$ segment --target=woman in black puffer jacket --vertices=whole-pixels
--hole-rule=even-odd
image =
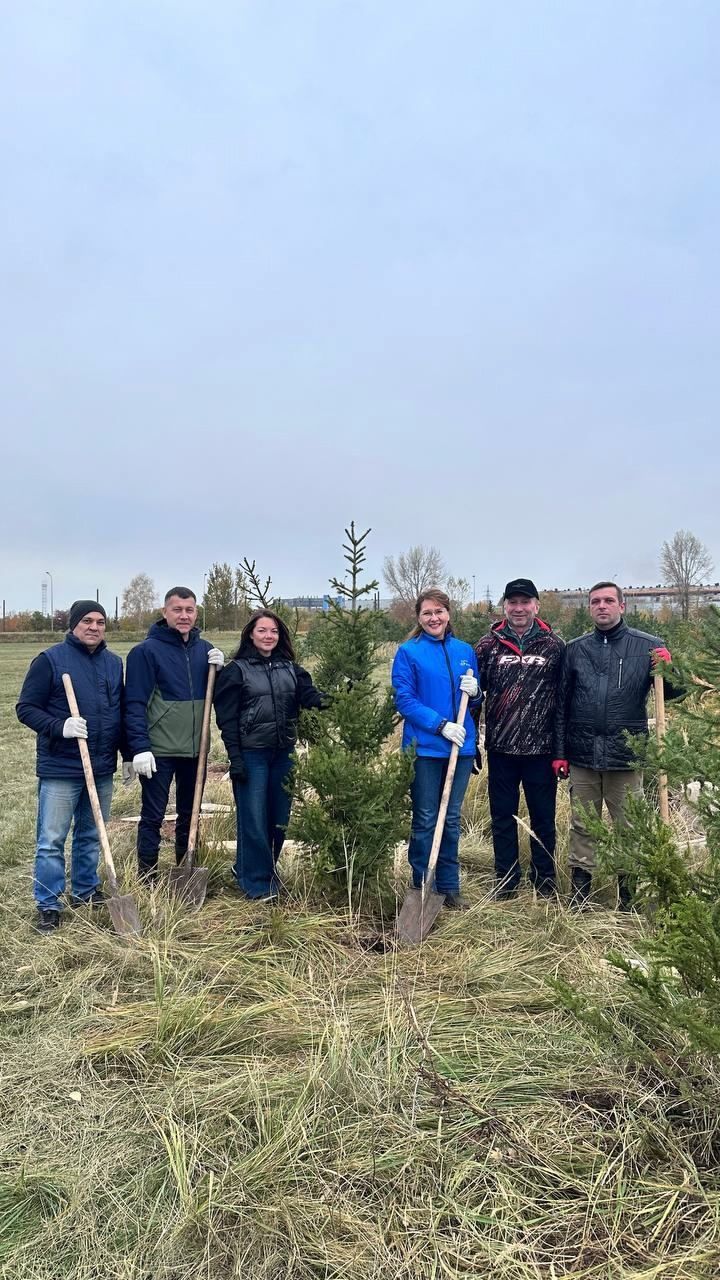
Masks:
[[[214,701],[216,718],[230,762],[230,770],[237,812],[237,856],[233,871],[239,886],[250,899],[276,898],[280,883],[275,871],[290,815],[292,798],[286,784],[292,768],[292,756],[297,737],[297,721],[301,709],[324,708],[327,697],[314,686],[308,672],[296,663],[291,639],[285,623],[271,610],[263,608],[255,611],[242,631],[240,645],[233,659],[219,674]]]

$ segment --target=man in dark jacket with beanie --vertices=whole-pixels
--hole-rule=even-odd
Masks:
[[[98,874],[99,839],[89,800],[77,738],[87,740],[101,810],[106,821],[110,813],[113,779],[121,743],[123,708],[123,671],[121,659],[107,649],[105,641],[106,611],[94,600],[78,600],[70,606],[69,629],[64,641],[36,656],[27,672],[16,708],[18,719],[37,733],[38,817],[33,891],[38,910],[38,932],[51,932],[61,924],[61,897],[65,889],[65,841],[74,823],[71,867],[72,905],[97,905],[103,901]],[[64,673],[70,674],[81,716],[72,717],[62,681]]]
[[[517,897],[521,876],[517,818],[522,785],[528,809],[531,830],[530,843],[531,852],[530,881],[540,896],[552,897],[556,890],[555,860],[555,818],[557,775],[552,756],[552,738],[564,643],[540,617],[537,588],[530,579],[518,578],[507,583],[504,594],[504,619],[476,644],[481,686],[485,693],[485,743],[488,765],[488,788],[496,872],[495,900]]]
[[[621,588],[612,582],[599,582],[589,590],[589,608],[595,630],[569,642],[566,650],[556,723],[555,752],[559,766],[569,765],[571,805],[572,810],[569,851],[572,886],[572,905],[582,908],[590,896],[596,859],[595,842],[583,824],[582,809],[594,808],[600,817],[604,800],[614,824],[624,823],[627,794],[642,792],[642,772],[635,766],[632,748],[625,735],[648,735],[646,700],[653,681],[653,667],[657,661],[671,663],[671,656],[660,638],[628,626],[623,619],[625,605]],[[631,909],[631,887],[626,877],[619,876],[619,909]],[[683,697],[684,688],[664,679],[666,698]]]
[[[196,625],[197,611],[196,595],[187,587],[172,587],[165,596],[162,620],[152,625],[145,640],[133,648],[127,657],[126,726],[128,749],[142,788],[142,802],[137,844],[140,877],[151,884],[156,880],[161,826],[166,810],[171,784],[175,779],[177,819],[175,833],[176,860],[179,865],[187,850],[198,759],[204,699],[207,687],[208,665],[224,666],[224,654],[202,638]]]

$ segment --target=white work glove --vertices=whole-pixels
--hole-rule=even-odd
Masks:
[[[130,787],[136,776],[136,771],[132,763],[128,762],[122,762],[122,785],[125,787]]]
[[[223,668],[225,661],[223,652],[217,648],[211,648],[208,653],[208,664],[213,665],[219,670]]]
[[[63,737],[69,739],[73,738],[88,739],[87,721],[84,718],[71,716],[64,721],[62,733]]]
[[[476,698],[478,691],[478,681],[470,669],[462,676],[459,687],[462,693],[467,693],[470,699]]]
[[[463,746],[466,735],[465,727],[449,720],[442,729],[441,734],[448,740],[459,747]]]
[[[136,754],[133,759],[132,766],[137,776],[149,779],[156,770],[156,763],[154,755],[151,751],[144,751]]]

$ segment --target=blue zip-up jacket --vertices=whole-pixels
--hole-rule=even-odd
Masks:
[[[121,658],[109,650],[103,640],[92,652],[69,631],[64,640],[38,655],[31,664],[24,681],[16,707],[17,719],[37,733],[37,752],[36,773],[39,778],[84,779],[78,740],[63,738],[63,724],[71,715],[62,680],[64,672],[70,675],[81,715],[87,722],[89,752],[94,775],[102,778],[116,771],[118,749],[122,749],[123,697],[123,670]]]
[[[471,646],[451,635],[439,640],[422,633],[419,637],[408,640],[397,650],[392,669],[392,682],[397,710],[404,719],[402,746],[404,750],[415,744],[418,756],[444,758],[449,756],[452,744],[438,731],[443,720],[456,720],[461,696],[459,685],[460,678],[469,670],[478,678],[477,658]],[[469,708],[465,718],[466,739],[459,753],[462,757],[475,755],[476,737],[475,725]],[[476,714],[482,702],[482,692],[469,705]]]
[[[151,750],[154,755],[193,758],[198,755],[204,701],[208,677],[208,652],[213,646],[201,637],[198,627],[192,627],[186,642],[179,631],[169,627],[164,620],[151,625],[146,639],[129,651],[126,667],[126,734],[129,756]]]

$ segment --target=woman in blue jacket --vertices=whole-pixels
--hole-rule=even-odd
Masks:
[[[419,595],[415,607],[417,625],[406,642],[398,650],[393,663],[392,680],[397,710],[404,718],[402,750],[415,746],[416,753],[414,778],[411,789],[412,825],[408,853],[415,888],[421,888],[426,871],[453,742],[460,747],[435,874],[435,890],[444,895],[447,907],[463,910],[468,906],[460,896],[458,853],[461,807],[475,758],[477,729],[468,709],[463,726],[455,724],[462,692],[468,692],[474,712],[481,705],[476,655],[470,645],[455,638],[450,627],[450,599],[445,593],[434,588]]]

